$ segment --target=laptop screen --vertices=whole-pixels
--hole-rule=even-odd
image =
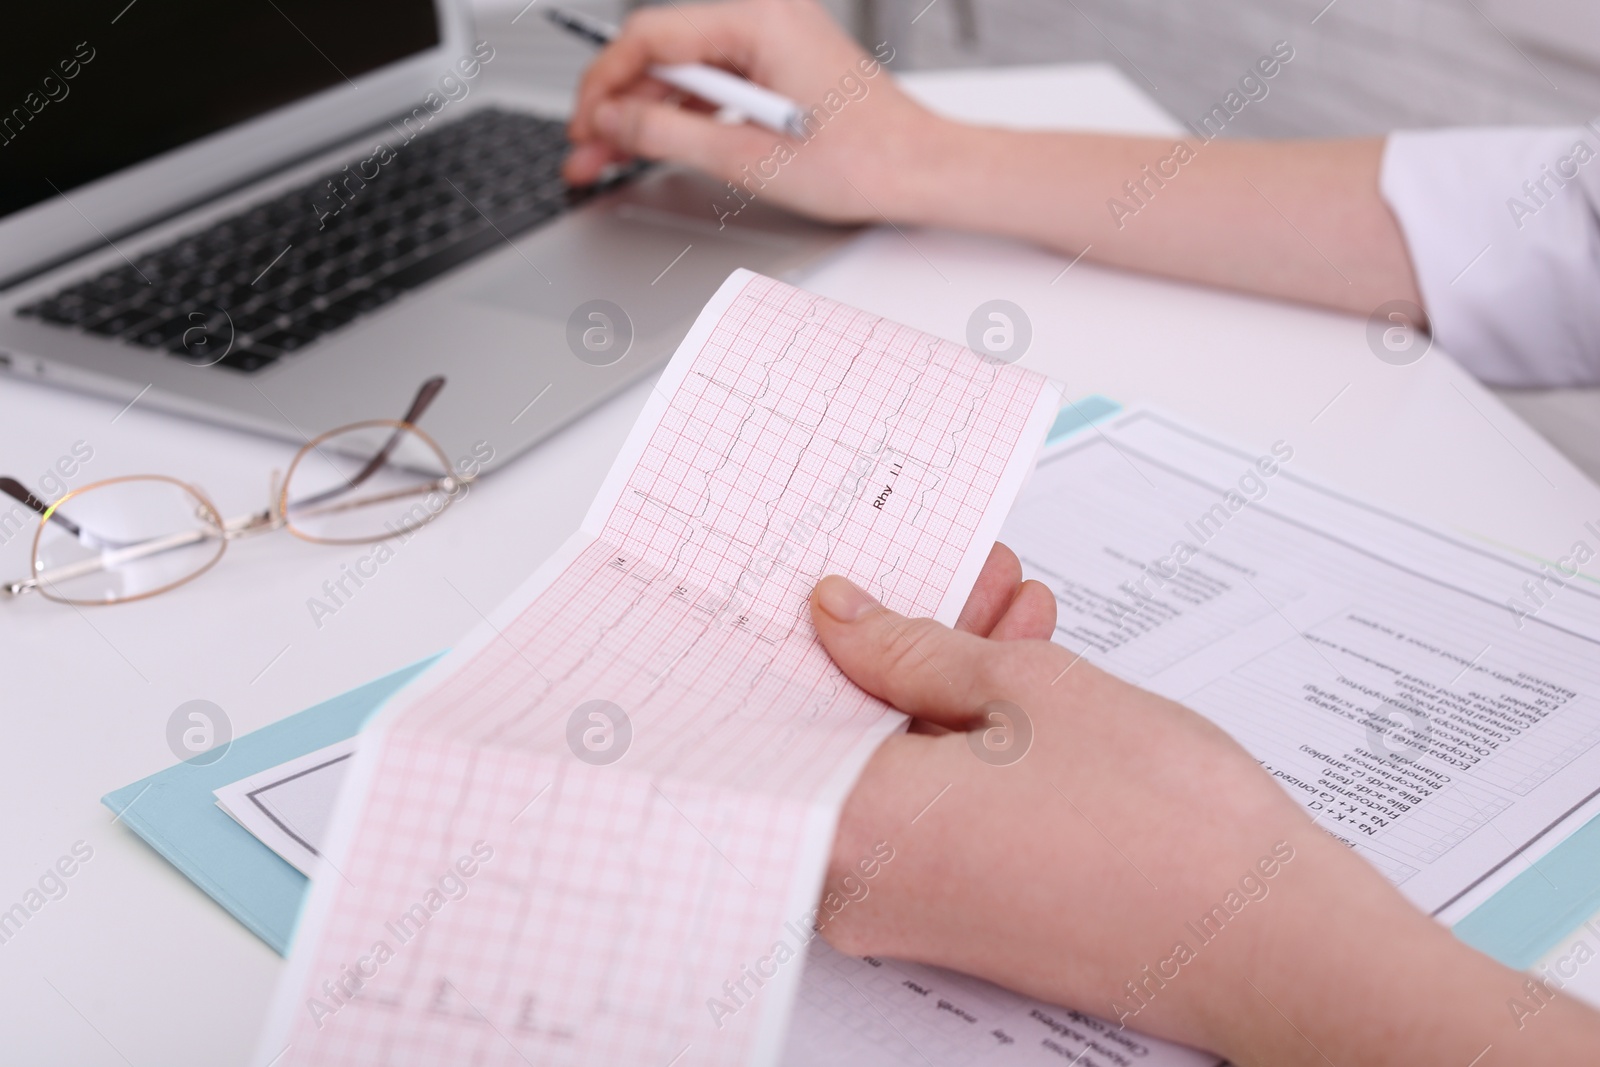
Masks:
[[[8,6],[5,31],[0,33],[0,217],[256,116],[438,45],[441,37],[433,0],[112,0],[85,3],[39,0]]]

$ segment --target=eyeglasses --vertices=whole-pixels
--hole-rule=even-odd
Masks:
[[[200,488],[163,474],[113,477],[68,492],[49,505],[13,478],[0,478],[0,489],[38,514],[29,577],[0,586],[12,598],[35,590],[49,600],[76,605],[110,604],[148,598],[180,586],[211,569],[232,540],[282,529],[310,542],[333,545],[365,544],[404,536],[437,518],[475,480],[476,468],[455,470],[436,441],[414,425],[445,385],[443,376],[424,382],[401,420],[373,420],[342,426],[314,438],[298,451],[281,481],[274,472],[269,505],[261,511],[225,520]]]

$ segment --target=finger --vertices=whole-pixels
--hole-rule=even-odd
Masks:
[[[964,729],[976,723],[984,704],[1000,696],[996,683],[1000,646],[975,636],[950,629],[930,619],[909,619],[888,610],[844,577],[830,575],[819,582],[811,597],[812,616],[820,641],[845,674],[859,686],[902,711],[946,727]]]
[[[729,125],[700,113],[693,113],[668,104],[629,97],[604,102],[595,110],[594,127],[600,139],[617,151],[654,160],[667,160],[688,165],[727,180],[737,175],[738,162],[770,156],[778,136],[747,125]]]
[[[954,628],[983,637],[988,636],[1014,601],[1021,578],[1021,565],[1014,553],[1004,544],[996,542],[984,564],[973,589],[958,618]]]
[[[563,177],[570,185],[587,186],[601,179],[607,167],[632,162],[633,155],[603,141],[574,141],[573,148],[563,166]],[[682,92],[652,78],[647,78],[628,89],[628,95],[643,99],[706,110],[700,102],[687,99]]]
[[[1056,598],[1050,588],[1037,580],[1028,580],[1015,588],[1010,602],[988,635],[991,639],[1002,641],[1027,640],[1050,640],[1054,634],[1057,614]]]
[[[632,83],[616,94],[616,97],[631,96],[649,100],[667,100],[674,103],[681,103],[686,95],[673,87],[651,77],[646,76]],[[577,119],[575,114],[568,122],[567,131],[568,140],[575,144],[592,143],[594,139],[592,127],[586,128],[585,135],[580,136],[576,128]]]
[[[759,20],[747,4],[673,5],[670,10],[663,7],[644,9],[631,14],[612,43],[600,53],[586,71],[580,83],[572,124],[573,137],[585,140],[595,136],[590,124],[593,110],[602,100],[620,93],[646,76],[650,67],[657,64],[702,62],[742,72],[749,66],[750,45],[759,29]]]
[[[619,151],[604,142],[595,141],[575,145],[563,163],[562,170],[563,178],[571,186],[588,186],[597,181],[607,167],[628,161],[631,157],[627,154]]]

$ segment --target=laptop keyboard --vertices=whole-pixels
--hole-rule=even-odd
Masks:
[[[567,146],[562,123],[488,107],[402,143],[386,138],[393,157],[375,156],[234,215],[19,310],[18,314],[172,354],[187,361],[247,373],[257,371],[568,208],[586,196],[566,187],[558,171]]]

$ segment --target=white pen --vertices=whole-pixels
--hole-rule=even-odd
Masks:
[[[648,71],[652,77],[710,103],[739,112],[750,120],[775,132],[804,139],[808,134],[803,123],[804,111],[796,102],[782,95],[729,72],[702,63],[654,65]],[[583,39],[600,46],[608,45],[616,35],[616,28],[597,19],[556,8],[546,9],[546,17],[556,25]]]

